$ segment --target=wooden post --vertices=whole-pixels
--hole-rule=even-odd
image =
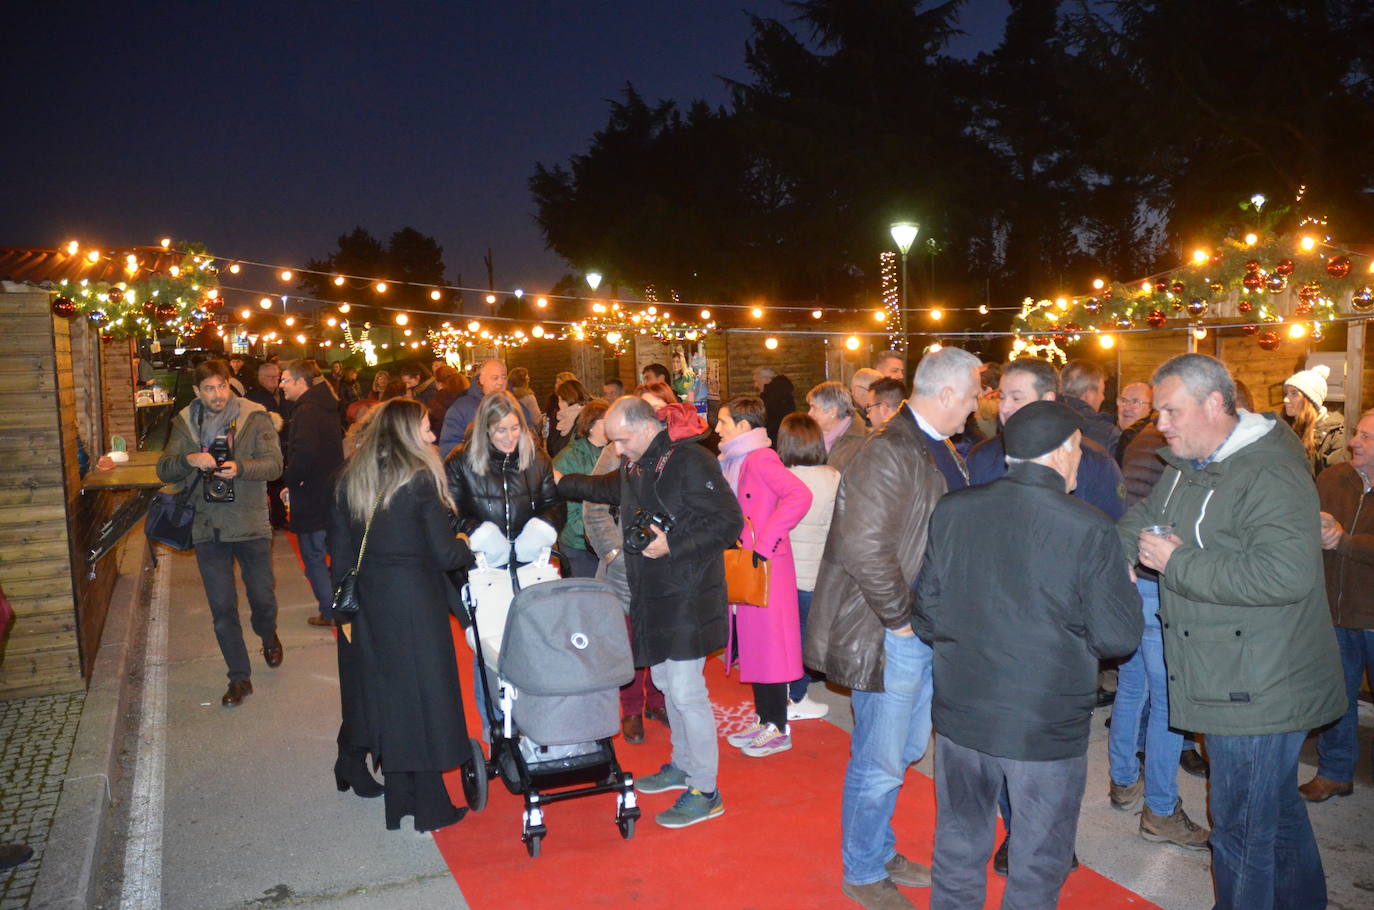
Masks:
[[[1348,436],[1353,435],[1363,409],[1363,387],[1365,352],[1365,336],[1366,320],[1351,321],[1347,326],[1345,422]]]

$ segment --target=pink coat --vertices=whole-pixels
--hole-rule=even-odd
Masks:
[[[766,608],[731,603],[731,621],[738,634],[738,655],[727,649],[727,666],[738,660],[741,682],[776,683],[793,681],[802,675],[800,630],[794,562],[789,533],[808,512],[813,498],[807,486],[788,470],[772,448],[760,448],[744,457],[736,493],[746,520],[742,536],[743,545],[770,559],[769,603]]]

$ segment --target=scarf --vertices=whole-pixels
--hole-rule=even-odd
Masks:
[[[827,453],[829,453],[836,441],[848,431],[853,418],[847,415],[844,419],[836,423],[830,430],[823,433],[824,445]]]
[[[557,433],[564,437],[570,436],[575,423],[583,408],[583,404],[570,404],[560,399],[556,420]]]
[[[670,439],[675,442],[705,434],[707,430],[706,422],[691,404],[683,403],[672,403],[656,410],[655,415],[658,420],[666,425]]]
[[[720,445],[720,460],[723,473],[732,490],[738,494],[739,478],[745,458],[752,452],[770,446],[766,428],[760,427],[749,430]]]
[[[233,396],[219,414],[212,413],[198,398],[191,405],[190,419],[193,432],[198,434],[201,451],[206,451],[216,436],[227,434],[229,426],[238,420],[240,412],[240,398]]]

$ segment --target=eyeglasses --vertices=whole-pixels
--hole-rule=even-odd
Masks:
[[[1118,397],[1117,403],[1124,406],[1127,405],[1141,407],[1149,407],[1152,403],[1148,400],[1143,400],[1135,398],[1126,398]]]

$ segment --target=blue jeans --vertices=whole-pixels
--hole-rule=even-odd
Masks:
[[[1144,733],[1145,771],[1145,805],[1156,815],[1167,816],[1173,813],[1179,799],[1177,783],[1178,761],[1182,746],[1182,735],[1169,729],[1167,679],[1159,618],[1158,581],[1142,576],[1137,583],[1144,609],[1144,630],[1140,647],[1119,669],[1117,695],[1112,711],[1112,723],[1109,733],[1110,780],[1119,785],[1135,784],[1140,772],[1136,756],[1138,736],[1143,712],[1148,701],[1148,718]]]
[[[814,592],[798,590],[797,594],[798,599],[799,620],[801,641],[805,641],[808,616]],[[798,701],[805,696],[812,679],[803,666],[802,676],[789,684],[788,697],[793,702]]]
[[[305,574],[317,602],[319,611],[324,618],[333,620],[332,607],[334,589],[331,583],[330,571],[326,561],[328,551],[326,530],[320,530],[296,534]]]
[[[884,866],[896,853],[896,838],[891,823],[897,797],[909,765],[923,758],[931,736],[932,651],[918,636],[900,636],[888,630],[884,636],[885,660],[882,692],[853,691],[851,701],[854,717],[850,759],[845,774],[842,808],[842,861],[845,881],[855,885],[871,884],[888,877]]]
[[[1298,758],[1306,730],[1279,734],[1234,736],[1207,734],[1210,763],[1210,801],[1213,824],[1211,839],[1217,910],[1319,910],[1326,907],[1327,895],[1321,859],[1308,817],[1306,804],[1297,790]]]
[[[1317,741],[1319,764],[1318,775],[1340,783],[1352,783],[1358,754],[1357,734],[1358,730],[1357,708],[1360,683],[1366,667],[1374,678],[1374,630],[1345,628],[1337,626],[1335,630],[1344,674],[1348,707],[1344,716],[1322,732]]]

